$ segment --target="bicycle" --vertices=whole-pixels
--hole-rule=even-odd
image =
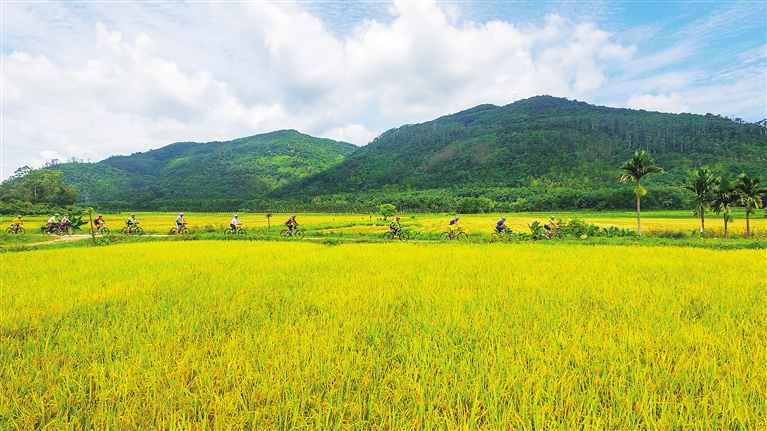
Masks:
[[[6,228],[6,233],[11,234],[18,234],[23,235],[25,234],[25,230],[22,226],[18,226],[18,227],[14,232],[14,230],[13,226],[9,226],[11,227]]]
[[[54,225],[52,234],[53,233],[54,233],[59,236],[68,235],[73,235],[74,231],[74,227],[70,224],[64,225],[56,224],[58,225]]]
[[[561,232],[560,228],[556,227],[549,233],[548,231],[544,236],[544,238],[548,240],[554,239],[557,240],[561,240],[563,241],[567,239],[567,235],[563,232]]]
[[[451,240],[456,239],[459,241],[464,241],[468,240],[468,234],[463,231],[461,227],[459,227],[454,230],[448,230],[442,234],[443,238],[447,240]]]
[[[488,242],[511,241],[513,238],[513,234],[512,229],[506,228],[501,231],[494,230],[492,234],[488,238]]]
[[[97,227],[99,228],[93,227],[91,227],[90,232],[91,235],[94,235],[99,234],[103,236],[105,236],[109,235],[109,230],[105,225],[105,223],[102,223],[102,224]]]
[[[295,238],[302,239],[304,238],[304,233],[301,229],[296,227],[297,228],[291,229],[286,229],[281,231],[280,234],[281,237]]]
[[[134,226],[126,226],[121,229],[121,233],[127,235],[133,234],[138,235],[142,235],[144,232],[142,228],[137,225],[132,225]]]
[[[189,234],[191,233],[190,229],[186,227],[186,224],[181,224],[179,228],[174,227],[169,230],[169,235],[184,234]]]
[[[243,235],[247,234],[247,233],[244,228],[237,226],[236,228],[232,228],[232,226],[228,227],[224,230],[224,234],[228,234]]]
[[[410,237],[409,233],[404,231],[404,230],[400,228],[395,231],[396,230],[391,230],[383,234],[383,238],[387,240],[392,240],[396,238],[397,238],[401,241],[408,241]]]

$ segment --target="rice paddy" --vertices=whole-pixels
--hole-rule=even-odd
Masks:
[[[330,247],[310,242],[212,241],[176,242],[167,241],[0,254],[0,429],[303,429],[307,430],[512,429],[767,429],[767,308],[764,249],[720,251],[671,247],[635,247],[574,244],[468,244],[440,243],[344,244]],[[354,219],[329,221],[318,217],[315,224],[354,223]],[[312,217],[299,217],[301,223],[314,224]],[[477,230],[486,222],[477,217]]]

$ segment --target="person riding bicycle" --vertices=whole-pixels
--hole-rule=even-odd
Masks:
[[[127,233],[129,236],[132,232],[132,229],[139,224],[139,222],[136,218],[136,214],[134,213],[125,221],[127,228]]]
[[[185,226],[186,222],[183,211],[181,212],[177,218],[175,220],[175,225],[177,233],[180,233],[182,228]]]
[[[550,240],[553,236],[555,230],[559,229],[559,225],[555,222],[555,220],[553,216],[551,216],[549,221],[548,223],[544,225],[544,227],[547,231],[546,238]]]
[[[93,221],[95,229],[96,232],[100,232],[99,231],[103,226],[106,222],[103,219],[103,218],[102,214],[98,214],[97,218]]]
[[[459,229],[458,223],[460,218],[459,216],[455,216],[454,218],[449,221],[448,228],[450,232],[450,234],[452,237],[455,233],[457,229]]]
[[[505,224],[507,218],[508,217],[504,216],[496,223],[495,228],[497,233],[502,233],[507,230],[510,230]]]
[[[238,225],[242,225],[243,223],[239,220],[238,215],[239,214],[234,214],[232,221],[230,223],[230,227],[232,231],[232,232],[236,232],[237,230]]]
[[[57,213],[52,216],[52,217],[48,219],[47,223],[48,227],[47,234],[52,234],[56,226],[58,226],[59,221],[58,218],[60,215]]]
[[[69,214],[65,213],[63,217],[60,221],[59,224],[61,227],[65,227],[71,224],[69,217]]]
[[[289,218],[285,223],[285,224],[288,228],[289,234],[292,234],[294,229],[297,228],[299,224],[296,220],[296,214],[292,214]]]
[[[19,229],[23,223],[21,215],[16,215],[16,218],[13,219],[11,223],[12,230],[14,234],[18,232]]]
[[[396,216],[395,220],[390,224],[390,229],[392,230],[395,235],[402,231],[402,226],[400,223],[400,217]]]

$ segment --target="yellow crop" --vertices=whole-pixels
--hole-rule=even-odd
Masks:
[[[0,429],[391,429],[492,429],[767,429],[767,330],[763,250],[714,251],[698,249],[536,244],[351,244],[328,247],[307,242],[197,242],[138,243],[86,249],[65,249],[2,254],[0,302]]]

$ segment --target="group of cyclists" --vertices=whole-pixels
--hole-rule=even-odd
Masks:
[[[447,233],[449,238],[453,239],[461,229],[459,225],[460,216],[456,216],[448,222],[448,229]],[[555,231],[559,229],[559,225],[555,221],[554,216],[550,217],[549,222],[544,225],[544,228],[547,232],[545,237],[549,239],[553,237]],[[501,219],[496,222],[495,227],[495,232],[499,234],[512,233],[511,229],[506,226],[507,217],[502,215]],[[398,235],[402,232],[403,228],[400,222],[400,217],[397,215],[390,225],[390,229],[394,235]]]
[[[60,218],[60,214],[56,213],[46,222],[48,227],[46,234],[53,234],[57,228],[65,227],[70,224],[69,213]],[[125,233],[130,236],[140,223],[133,212],[125,221],[126,228]],[[459,221],[460,217],[456,216],[448,222],[448,234],[451,239],[460,231]],[[495,232],[499,234],[511,233],[511,229],[506,226],[507,217],[503,216],[495,224]],[[556,230],[560,228],[555,221],[554,217],[550,217],[550,221],[543,226],[547,232],[546,237],[551,238]],[[181,233],[187,223],[183,212],[180,212],[174,222],[176,233]],[[394,235],[400,235],[403,230],[400,216],[396,216],[389,226]],[[299,224],[296,220],[296,214],[292,214],[284,224],[288,227],[287,234],[290,235],[298,228]],[[96,232],[100,232],[106,223],[103,218],[103,214],[98,214],[93,222]],[[233,232],[242,227],[243,223],[239,218],[238,214],[234,214],[229,226]],[[23,222],[21,215],[17,215],[12,221],[11,226],[12,233],[17,233]]]

